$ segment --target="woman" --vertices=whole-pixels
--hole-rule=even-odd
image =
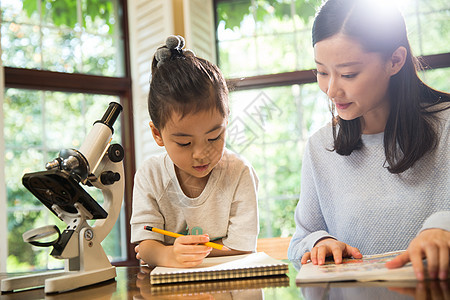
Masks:
[[[296,229],[287,254],[291,260],[311,261],[315,264],[323,264],[326,257],[333,256],[335,263],[342,263],[342,256],[359,258],[363,255],[406,249],[404,253],[386,264],[390,268],[397,268],[411,260],[418,280],[425,278],[422,259],[426,258],[429,277],[446,279],[448,275],[450,244],[450,189],[449,152],[450,113],[449,94],[431,88],[421,81],[417,74],[417,60],[412,56],[403,17],[393,5],[382,5],[383,1],[359,0],[329,0],[321,8],[316,17],[312,31],[318,83],[321,90],[328,95],[332,103],[332,123],[315,133],[308,141],[303,162],[301,196],[295,213]]]

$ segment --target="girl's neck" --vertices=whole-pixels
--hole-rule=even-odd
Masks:
[[[175,171],[181,188],[183,192],[187,197],[194,198],[200,196],[206,186],[207,183],[210,175],[210,172],[207,176],[200,178],[195,177],[185,172],[184,172],[177,167],[175,165]]]

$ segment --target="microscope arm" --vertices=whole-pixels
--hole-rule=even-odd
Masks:
[[[103,184],[100,178],[92,183],[96,188],[101,189],[104,199],[103,207],[108,214],[108,217],[104,219],[97,219],[93,225],[93,228],[98,240],[103,241],[104,239],[112,229],[118,218],[121,209],[124,192],[124,173],[123,162],[113,162],[110,160],[106,154],[99,166],[105,165],[101,170],[107,171],[111,171],[120,175],[120,179],[112,184]]]

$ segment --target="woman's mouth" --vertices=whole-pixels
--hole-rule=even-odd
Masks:
[[[335,103],[336,108],[342,110],[344,110],[348,108],[351,104],[352,103]]]
[[[194,169],[199,172],[202,172],[208,169],[209,165],[210,164],[204,164],[206,165],[197,166],[193,166]]]

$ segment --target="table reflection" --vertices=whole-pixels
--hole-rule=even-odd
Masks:
[[[289,276],[274,276],[234,280],[226,280],[176,284],[151,285],[149,275],[150,269],[144,266],[140,267],[118,267],[116,280],[106,282],[60,294],[45,294],[43,288],[19,292],[7,293],[0,296],[0,300],[33,299],[49,299],[54,300],[77,299],[186,299],[262,299],[266,300],[277,299],[334,299],[338,300],[343,299],[420,299],[450,299],[450,280],[445,281],[405,282],[354,282],[299,284],[295,283],[296,270],[292,267],[289,271]],[[0,274],[0,278],[8,277],[12,274]]]
[[[140,289],[140,294],[133,297],[133,299],[154,299],[156,296],[159,299],[176,299],[178,298],[189,299],[263,299],[263,288],[289,287],[289,277],[285,275],[279,276],[271,276],[256,278],[228,280],[221,280],[197,282],[172,284],[167,284],[151,285],[149,274],[151,269],[142,265],[136,279],[136,286]]]
[[[330,283],[325,286],[311,284],[300,286],[302,296],[306,299],[358,299],[391,299],[395,300],[412,299],[450,299],[450,292],[449,287],[450,281],[427,280],[423,282],[410,281],[406,282],[351,282]]]

